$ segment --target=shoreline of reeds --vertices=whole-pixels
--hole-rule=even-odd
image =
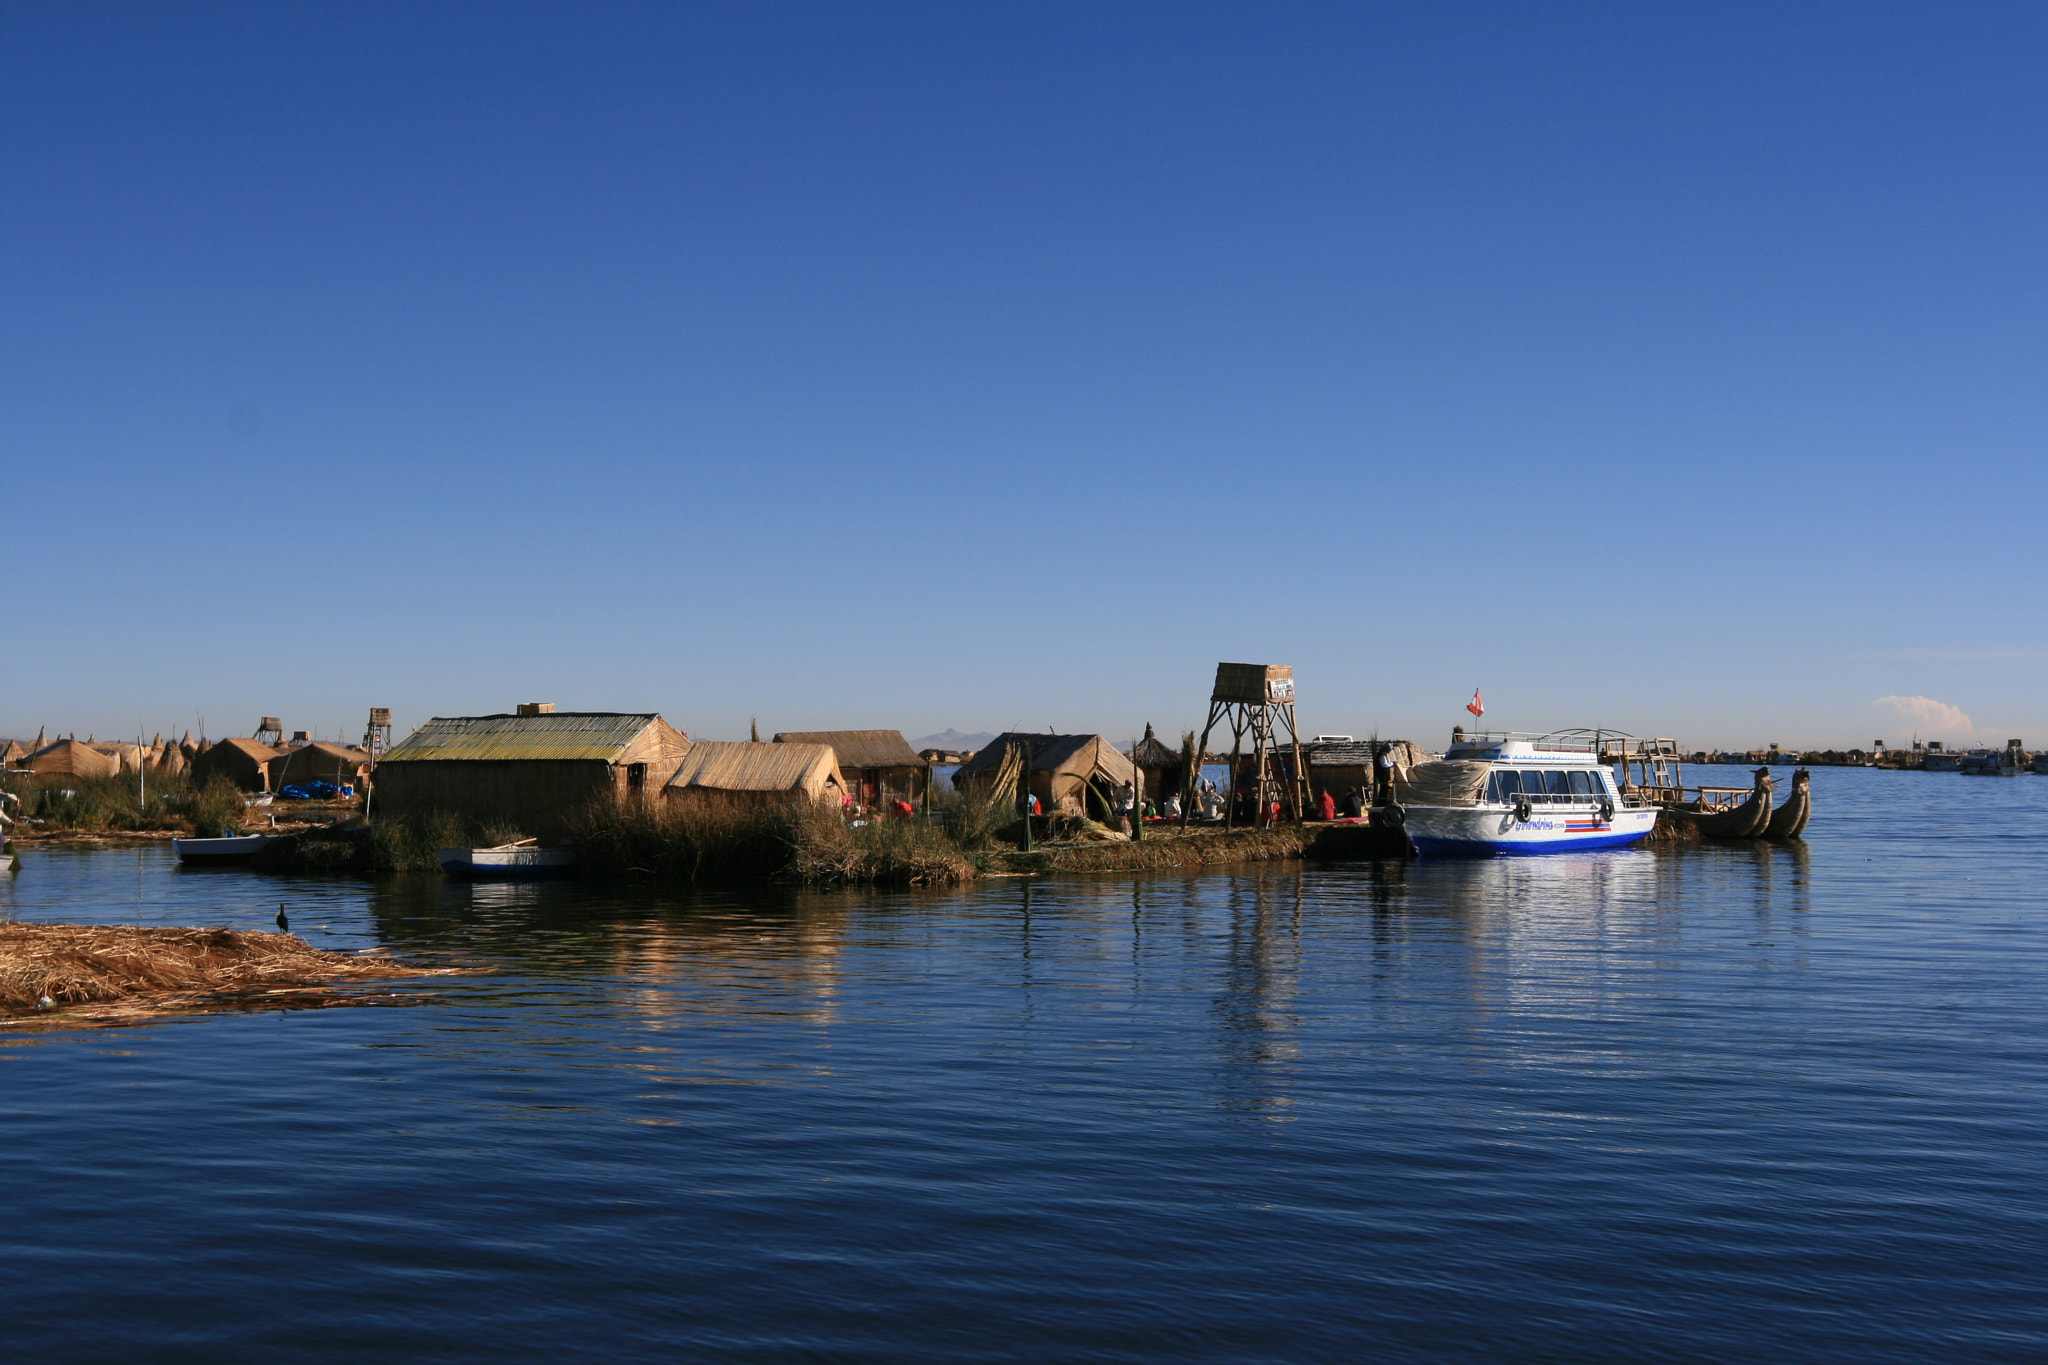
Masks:
[[[345,994],[340,988],[376,981],[449,974],[453,970],[414,967],[382,955],[318,950],[292,934],[219,929],[0,922],[0,1027],[36,1023],[81,1025],[134,1022],[153,1017],[231,1008],[303,1008],[371,1002],[367,996]]]
[[[26,842],[82,836],[174,837],[189,834],[214,835],[226,828],[239,828],[245,812],[245,794],[222,776],[199,786],[185,774],[146,776],[139,791],[135,773],[95,777],[33,777],[10,773],[0,785],[21,801],[10,837]]]

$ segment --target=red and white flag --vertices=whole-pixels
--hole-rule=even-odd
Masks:
[[[1482,717],[1484,713],[1483,702],[1479,690],[1475,689],[1473,699],[1464,707],[1476,717]]]

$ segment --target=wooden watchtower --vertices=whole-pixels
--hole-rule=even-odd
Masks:
[[[1211,734],[1219,724],[1227,724],[1234,734],[1230,760],[1232,799],[1226,810],[1226,825],[1234,825],[1245,741],[1251,740],[1251,781],[1255,796],[1255,823],[1261,823],[1272,802],[1280,801],[1290,817],[1298,822],[1306,811],[1306,769],[1299,740],[1295,714],[1295,691],[1291,666],[1226,663],[1218,664],[1207,720],[1197,750],[1197,769],[1188,776],[1191,797],[1202,756],[1206,755]],[[1292,759],[1284,762],[1279,755],[1282,728]]]

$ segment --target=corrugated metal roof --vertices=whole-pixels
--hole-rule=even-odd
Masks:
[[[773,736],[776,743],[829,745],[834,751],[840,768],[907,767],[923,767],[923,761],[897,730],[864,730],[832,732],[785,732]]]
[[[432,719],[379,758],[379,763],[416,761],[587,760],[616,762],[633,740],[660,718],[656,713],[571,713],[522,716],[507,714]]]
[[[669,789],[692,788],[731,791],[818,793],[827,779],[840,781],[832,747],[820,744],[699,741],[692,746],[680,767],[666,785]]]

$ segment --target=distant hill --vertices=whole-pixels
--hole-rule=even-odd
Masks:
[[[912,750],[937,749],[953,751],[977,750],[995,738],[994,734],[986,732],[964,734],[950,728],[943,732],[909,740]]]

